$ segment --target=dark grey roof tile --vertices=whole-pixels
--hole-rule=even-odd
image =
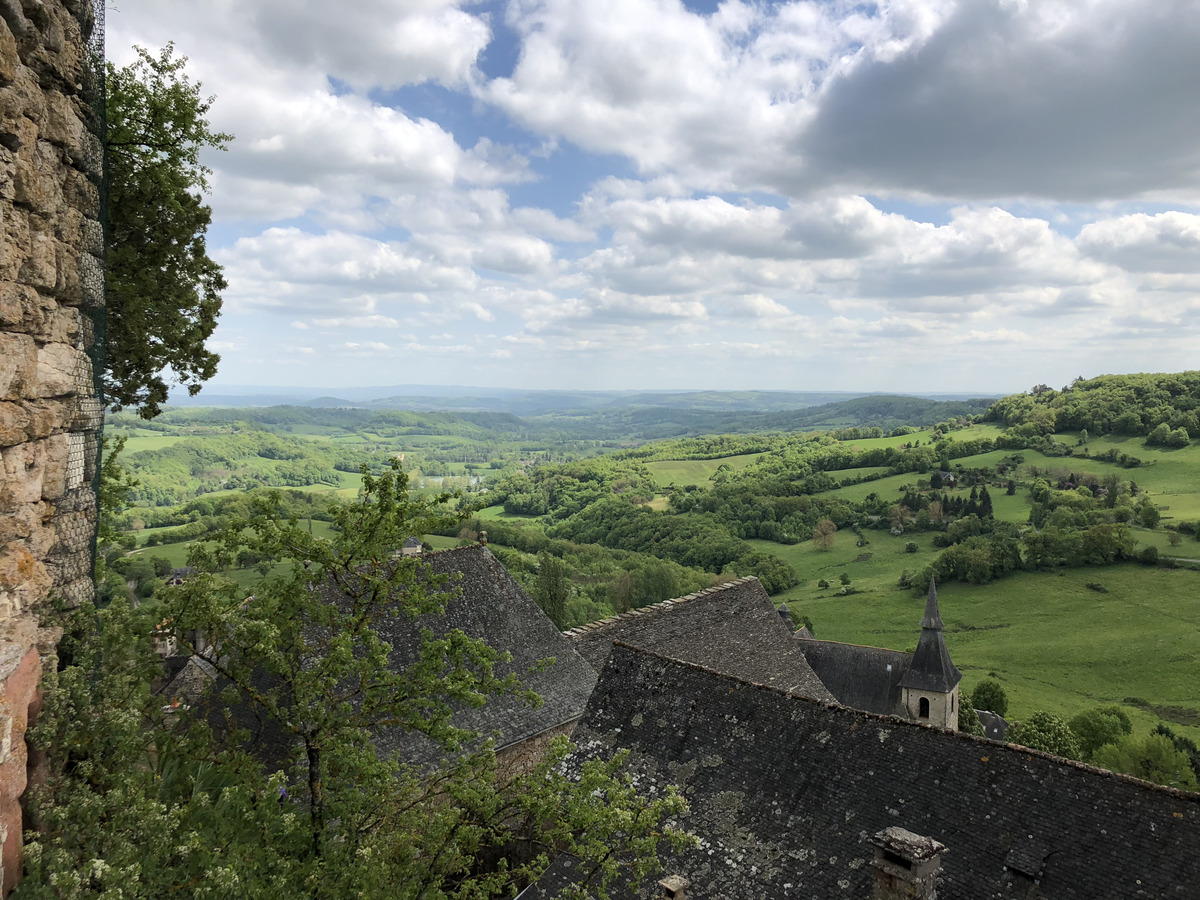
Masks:
[[[1037,870],[1041,900],[1087,900],[1141,897],[1192,900],[1200,894],[1200,795],[1155,786],[1041,753],[799,697],[625,645],[614,648],[574,738],[579,747],[576,761],[630,749],[638,784],[647,792],[678,784],[692,807],[680,823],[699,837],[698,847],[664,859],[665,872],[690,879],[689,899],[870,897],[874,834],[892,825],[947,844],[942,873],[945,896],[987,900],[1013,897],[1018,875],[1005,865]],[[552,869],[537,895],[551,897],[571,870],[565,865]],[[613,896],[653,897],[653,882]]]
[[[790,626],[785,624],[758,579],[751,576],[617,616],[566,633],[584,658],[598,671],[602,669],[615,639],[672,657],[702,664],[756,683],[769,684],[819,700],[832,701],[834,697],[814,674],[797,642],[792,640]]]

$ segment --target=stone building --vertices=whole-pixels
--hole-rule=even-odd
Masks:
[[[43,666],[52,664],[56,636],[38,628],[37,613],[53,595],[75,603],[92,597],[91,554],[97,511],[93,481],[98,460],[102,407],[91,357],[103,308],[103,235],[100,208],[103,156],[95,105],[101,99],[94,64],[102,55],[102,31],[95,14],[104,4],[87,0],[0,0],[0,834],[3,892],[10,890],[20,870],[21,815],[17,799],[26,785],[27,763],[24,733]]]
[[[1200,895],[1200,795],[1154,785],[1034,751],[812,699],[620,643],[613,649],[575,735],[578,762],[630,750],[636,784],[653,795],[675,784],[691,805],[679,824],[698,838],[695,847],[663,858],[664,872],[643,884],[626,884],[609,893],[614,899],[684,896],[690,900],[772,900],[776,898],[967,898],[971,900],[1102,900],[1133,897],[1193,899]],[[560,858],[522,900],[541,900],[582,879],[569,857]]]
[[[454,595],[443,611],[411,618],[401,615],[374,623],[379,636],[392,647],[388,663],[397,672],[416,662],[426,629],[436,638],[458,629],[469,637],[485,640],[493,649],[510,654],[512,660],[496,667],[498,677],[516,673],[523,687],[538,694],[542,701],[536,708],[515,695],[492,696],[482,707],[462,706],[454,712],[453,725],[495,740],[499,765],[514,771],[539,760],[544,746],[560,733],[569,735],[580,718],[598,675],[487,548],[477,545],[422,555],[421,564],[430,577],[447,579],[437,589]],[[224,728],[225,708],[219,701],[215,672],[201,658],[190,659],[162,692],[165,702],[181,700],[208,718],[217,728]],[[231,708],[236,724],[250,733],[250,745],[272,766],[285,766],[293,756],[287,733],[247,703]],[[376,729],[374,739],[380,750],[416,767],[431,766],[443,757],[443,751],[424,735],[397,727]],[[331,605],[345,602],[345,596],[328,581],[321,591]]]
[[[917,648],[913,654],[879,648],[816,640],[805,630],[797,633],[797,642],[813,670],[838,701],[846,706],[880,714],[895,715],[957,731],[960,673],[951,660],[945,643],[935,583],[931,582]]]

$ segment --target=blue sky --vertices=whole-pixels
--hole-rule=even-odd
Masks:
[[[229,287],[214,344],[224,359],[214,384],[330,387],[414,383],[586,389],[689,388],[1004,392],[1108,372],[1197,369],[1200,340],[1200,17],[1196,0],[897,0],[893,2],[714,3],[661,0],[363,0],[341,8],[316,0],[210,0],[204,4],[126,0],[108,13],[108,55],[121,65],[135,43],[156,49],[172,39],[213,102],[211,124],[237,136],[226,153],[213,154],[211,254],[225,267]]]

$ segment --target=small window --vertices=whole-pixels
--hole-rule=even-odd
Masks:
[[[929,718],[930,714],[930,704],[928,698],[921,697],[919,701],[919,718]]]

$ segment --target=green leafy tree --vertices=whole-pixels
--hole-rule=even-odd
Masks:
[[[644,567],[636,580],[638,588],[639,600],[638,605],[647,605],[661,602],[678,596],[678,582],[673,571],[667,564],[660,562],[652,562]]]
[[[109,221],[106,276],[107,340],[105,395],[114,408],[135,405],[146,419],[157,415],[169,392],[163,371],[194,395],[215,372],[219,357],[204,346],[216,325],[221,306],[220,292],[227,286],[219,266],[208,256],[205,238],[212,211],[202,200],[210,172],[199,160],[205,148],[223,149],[233,136],[212,131],[206,116],[213,100],[201,97],[199,84],[192,83],[184,72],[186,57],[175,57],[171,43],[156,56],[139,47],[137,61],[123,68],[107,67],[107,159]]]
[[[1006,693],[1000,683],[994,679],[987,679],[977,684],[970,697],[971,703],[975,709],[990,711],[1002,717],[1006,715],[1008,710],[1008,699]]]
[[[557,739],[529,773],[506,774],[498,769],[492,745],[452,724],[452,707],[481,704],[500,693],[536,702],[513,678],[494,674],[501,655],[458,631],[426,636],[415,661],[400,672],[388,667],[389,649],[373,626],[384,618],[435,612],[447,599],[416,559],[395,557],[394,549],[437,517],[423,501],[409,497],[402,471],[387,470],[378,478],[365,477],[361,500],[334,513],[336,538],[323,540],[281,514],[279,497],[259,498],[246,517],[232,519],[190,560],[202,571],[164,597],[162,611],[185,650],[193,634],[220,635],[220,652],[206,659],[225,687],[212,699],[274,725],[293,752],[286,761],[270,766],[253,753],[233,718],[215,730],[205,716],[167,707],[150,686],[162,670],[149,645],[148,629],[121,598],[97,615],[86,609],[64,648],[68,666],[49,681],[44,712],[32,735],[39,747],[66,755],[34,796],[34,813],[47,827],[31,836],[21,896],[37,898],[234,896],[248,898],[426,897],[465,900],[510,896],[542,870],[556,851],[570,852],[596,877],[589,890],[601,897],[615,878],[653,873],[660,840],[680,847],[687,839],[664,822],[684,809],[677,795],[648,800],[636,792],[621,757],[583,765],[571,778],[563,771],[569,743]],[[421,732],[446,753],[435,769],[418,771],[379,750],[373,738],[380,726]],[[283,562],[280,573],[258,582],[252,602],[222,573],[244,549]],[[321,586],[336,585],[339,602],[325,600]]]
[[[1070,719],[1068,723],[1078,740],[1083,760],[1090,760],[1098,749],[1106,744],[1115,743],[1123,737],[1132,733],[1132,724],[1127,714],[1120,707],[1110,705],[1089,710]]]
[[[559,629],[566,628],[566,606],[571,594],[571,583],[567,566],[562,559],[544,551],[538,554],[538,569],[532,597]]]
[[[1129,735],[1122,736],[1117,742],[1107,744],[1096,750],[1092,760],[1095,765],[1157,783],[1189,790],[1197,790],[1197,779],[1187,753],[1180,749],[1166,736],[1155,732],[1140,738]]]
[[[994,514],[993,501],[985,484],[981,490],[979,496],[979,514],[981,518],[991,518]]]
[[[970,703],[960,703],[958,711],[958,729],[960,732],[982,737],[985,736],[985,730],[978,716],[976,711]]]
[[[1024,721],[1016,724],[1009,732],[1007,737],[1010,742],[1051,753],[1068,759],[1079,760],[1081,756],[1079,741],[1066,722],[1059,717],[1045,712],[1035,712]]]
[[[812,540],[815,546],[822,550],[827,551],[833,548],[837,529],[837,525],[831,520],[827,518],[821,518],[814,527],[812,531]]]

